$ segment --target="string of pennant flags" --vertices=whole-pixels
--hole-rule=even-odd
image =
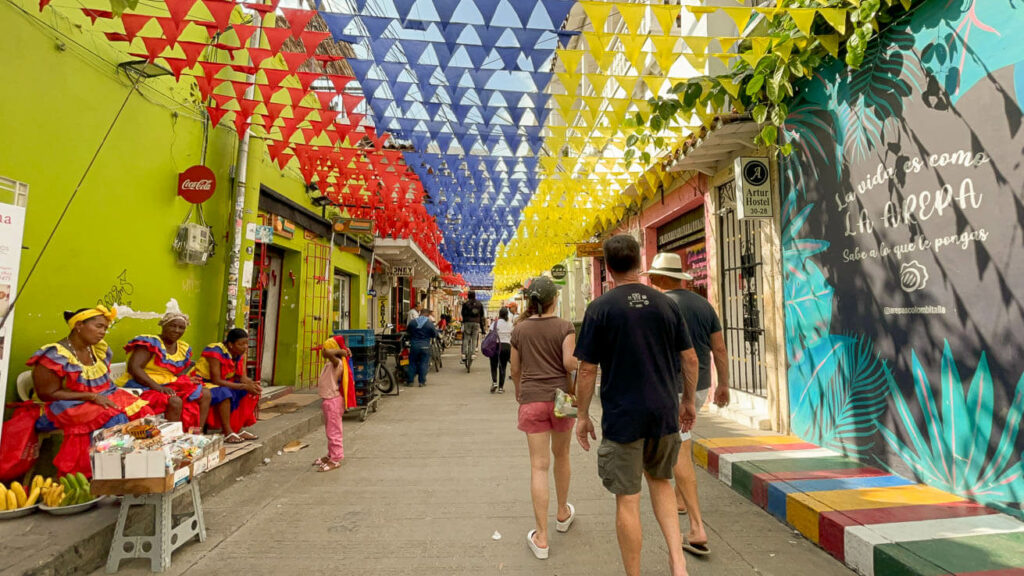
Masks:
[[[265,140],[269,157],[283,169],[290,166],[350,215],[376,219],[382,234],[414,239],[446,274],[460,274],[471,285],[511,286],[571,256],[571,244],[606,230],[664,186],[668,177],[655,163],[652,168],[626,161],[632,119],[650,115],[649,100],[692,78],[704,76],[712,60],[727,68],[741,57],[753,66],[768,51],[803,50],[813,37],[835,55],[849,19],[846,11],[819,0],[821,7],[665,5],[660,2],[609,2],[590,0],[339,0],[312,10],[229,0],[162,0],[119,15],[101,6],[77,7],[107,39],[132,56],[165,66],[180,83],[192,83],[211,122]],[[653,157],[715,119],[699,109],[694,116],[664,127],[661,144],[643,150]],[[755,33],[754,21],[781,15],[789,16],[803,35],[783,40]],[[716,12],[736,24],[732,35],[710,36],[683,32]],[[72,10],[40,0],[40,10]],[[721,85],[735,97],[739,87],[724,80]],[[750,50],[734,51],[742,41]]]

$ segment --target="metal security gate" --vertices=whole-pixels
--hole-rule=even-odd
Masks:
[[[764,354],[765,348],[763,300],[763,268],[761,258],[761,220],[737,220],[734,182],[718,187],[720,208],[719,212],[722,295],[722,321],[726,343],[729,355],[731,388],[762,397],[767,396],[767,372]]]

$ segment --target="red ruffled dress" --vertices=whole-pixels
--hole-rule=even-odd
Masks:
[[[130,355],[137,349],[147,350],[152,355],[145,368],[147,375],[156,383],[172,389],[183,402],[181,422],[184,429],[201,426],[199,419],[200,412],[199,401],[202,389],[202,383],[191,376],[193,366],[192,351],[188,344],[179,340],[175,354],[169,354],[160,336],[142,335],[131,340],[124,349]],[[143,390],[141,398],[148,401],[155,414],[166,412],[169,396],[136,381],[127,373],[117,384],[121,386]]]
[[[91,478],[91,464],[89,456],[91,433],[96,430],[154,414],[147,401],[115,386],[110,377],[110,365],[113,355],[106,342],[102,341],[92,347],[95,362],[88,366],[81,363],[73,352],[59,343],[48,344],[36,352],[27,362],[28,366],[39,365],[52,371],[62,380],[64,389],[74,392],[93,393],[105,396],[116,404],[117,408],[106,408],[92,402],[65,400],[46,402],[42,425],[45,429],[47,421],[64,432],[63,442],[54,460],[54,464],[60,475],[79,472]]]
[[[259,396],[247,392],[213,384],[211,376],[213,370],[219,370],[222,380],[238,383],[245,372],[245,356],[232,357],[225,344],[216,343],[206,347],[196,365],[196,372],[203,380],[205,387],[211,390],[211,408],[226,400],[231,401],[231,428],[236,432],[247,426],[255,425],[257,418],[256,412],[259,404]],[[212,428],[224,430],[217,409],[211,409],[206,423]]]

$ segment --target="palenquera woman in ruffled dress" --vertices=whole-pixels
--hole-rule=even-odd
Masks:
[[[70,331],[66,338],[42,347],[26,362],[31,368],[36,395],[45,403],[44,414],[36,428],[60,428],[64,433],[63,441],[53,463],[61,475],[79,472],[91,477],[89,451],[91,432],[154,414],[147,401],[115,386],[110,376],[110,366],[113,354],[103,338],[117,313],[103,306],[63,313]]]
[[[189,317],[175,308],[167,312],[160,321],[161,332],[159,336],[141,335],[131,340],[124,348],[128,354],[127,373],[118,384],[127,387],[143,389],[141,397],[148,401],[154,412],[165,414],[165,418],[170,421],[181,421],[185,430],[202,426],[208,415],[211,402],[211,392],[203,387],[202,380],[192,375],[195,364],[190,346],[181,339],[189,323]]]
[[[224,341],[212,344],[206,347],[196,365],[196,372],[202,377],[204,384],[211,392],[211,404],[214,408],[210,413],[207,423],[209,427],[220,429],[225,436],[225,443],[234,444],[258,439],[257,435],[243,428],[256,424],[256,413],[262,388],[259,383],[252,380],[246,375],[245,358],[248,345],[248,333],[244,330],[236,328],[229,331]]]

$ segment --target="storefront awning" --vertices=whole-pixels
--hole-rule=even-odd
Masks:
[[[379,238],[375,241],[374,253],[377,258],[393,267],[412,267],[414,272],[413,276],[417,278],[424,278],[429,279],[440,274],[440,271],[434,263],[429,260],[416,243],[408,239]]]
[[[734,159],[743,153],[757,150],[754,140],[761,129],[759,124],[751,120],[727,122],[719,120],[718,124],[704,135],[694,140],[688,145],[680,158],[668,168],[668,172],[694,171],[709,175],[713,175],[720,170],[727,168]]]

